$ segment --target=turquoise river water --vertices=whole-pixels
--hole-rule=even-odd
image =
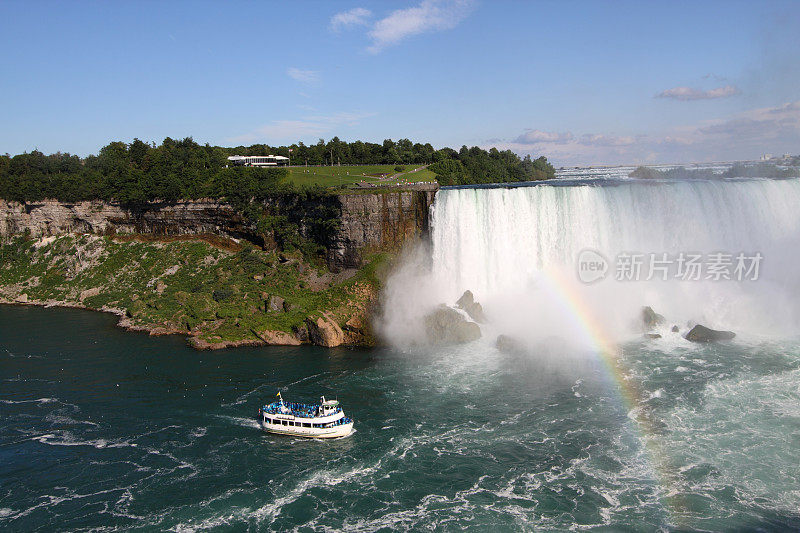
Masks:
[[[197,352],[186,347],[181,338],[155,338],[116,330],[113,317],[85,311],[0,306],[0,529],[8,531],[97,530],[377,530],[438,529],[509,530],[800,529],[800,344],[795,341],[740,341],[725,345],[694,346],[687,343],[631,341],[622,346],[623,379],[638,383],[632,405],[600,361],[576,357],[571,363],[549,364],[546,355],[508,356],[482,341],[467,348],[443,350],[326,350],[310,347]],[[279,391],[289,400],[312,401],[322,394],[338,397],[358,428],[350,437],[333,441],[302,440],[264,434],[255,423],[258,408]]]

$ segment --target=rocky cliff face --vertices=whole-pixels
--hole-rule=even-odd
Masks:
[[[327,252],[327,263],[333,271],[357,267],[361,264],[363,252],[373,250],[398,250],[404,242],[427,233],[429,222],[429,211],[435,196],[435,188],[409,191],[344,195],[338,196],[341,207],[340,226]]]
[[[0,238],[5,239],[13,235],[28,234],[34,238],[72,233],[112,234],[117,233],[143,233],[166,235],[214,234],[260,242],[254,226],[227,204],[208,200],[184,201],[173,204],[154,204],[145,209],[124,209],[119,204],[99,201],[70,203],[54,201],[46,201],[22,204],[0,200]],[[396,249],[409,239],[427,232],[429,208],[435,195],[435,187],[410,191],[364,193],[339,195],[331,200],[339,212],[340,224],[328,246],[326,257],[330,269],[334,271],[361,266],[363,251]]]
[[[235,213],[228,204],[210,201],[189,201],[168,205],[154,204],[147,209],[133,210],[124,209],[118,204],[98,201],[70,203],[54,201],[46,201],[22,204],[0,200],[0,237],[6,238],[13,235],[27,233],[34,238],[72,233],[89,233],[100,234],[123,233],[146,233],[168,235],[215,233],[231,237],[245,237],[251,231],[243,217]]]

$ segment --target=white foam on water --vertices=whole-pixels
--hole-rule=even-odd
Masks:
[[[239,426],[255,429],[261,429],[259,422],[255,417],[251,418],[229,416],[225,415],[213,415],[217,418],[225,420]]]
[[[665,443],[682,472],[687,472],[697,465],[709,465],[718,474],[698,480],[687,480],[685,490],[702,490],[709,492],[727,487],[736,487],[738,497],[746,502],[761,500],[761,504],[794,514],[800,506],[800,452],[796,445],[797,432],[790,429],[800,427],[800,369],[765,376],[748,374],[711,382],[705,388],[702,401],[694,405],[679,404],[664,420],[670,431]]]
[[[51,446],[90,446],[98,449],[109,448],[136,447],[135,443],[123,439],[109,440],[103,438],[86,440],[76,437],[71,432],[66,431],[57,433],[50,433],[34,437],[30,439]]]
[[[55,403],[60,403],[59,399],[53,398],[40,398],[38,399],[24,400],[20,400],[0,399],[0,403],[11,405],[23,404],[32,403],[42,404]]]

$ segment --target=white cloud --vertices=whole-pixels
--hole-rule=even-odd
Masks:
[[[730,85],[725,86],[703,91],[704,90],[687,87],[676,87],[663,91],[655,96],[657,98],[669,98],[684,101],[725,98],[737,95],[741,92],[737,86]]]
[[[367,9],[358,7],[360,8],[355,8],[335,14],[330,21],[330,27],[332,31],[338,32],[344,29],[356,26],[364,26],[368,24],[368,20],[372,17],[372,12]]]
[[[521,154],[544,155],[558,165],[665,163],[685,163],[707,161],[728,161],[754,159],[765,153],[797,153],[800,145],[800,101],[793,101],[778,106],[754,109],[732,115],[726,118],[695,123],[649,135],[617,135],[613,133],[589,133],[577,135],[571,132],[549,132],[530,129],[509,141],[490,140],[485,143],[486,147],[494,146],[500,149],[510,149]]]
[[[373,44],[367,49],[371,53],[378,53],[388,46],[396,44],[410,36],[426,32],[446,30],[454,28],[469,15],[474,6],[473,0],[423,0],[418,6],[394,11],[384,18],[377,21],[368,34]]]
[[[563,143],[571,141],[574,138],[572,134],[568,132],[564,133],[554,132],[550,132],[532,129],[526,129],[524,133],[517,137],[513,142],[521,144],[554,143]]]
[[[738,141],[744,139],[780,139],[791,135],[800,136],[800,101],[786,103],[778,107],[754,109],[740,114],[730,119],[712,122],[697,129],[697,133],[708,138],[721,138],[727,141]]]
[[[312,70],[306,70],[293,67],[287,69],[287,75],[293,79],[300,82],[307,83],[313,83],[319,81],[319,72]]]
[[[586,146],[628,146],[633,144],[637,141],[634,137],[628,136],[621,136],[598,134],[585,134],[580,137],[579,143]]]
[[[354,126],[364,119],[375,115],[373,113],[339,112],[331,115],[309,116],[295,120],[274,120],[248,133],[227,139],[226,142],[234,144],[245,144],[259,142],[271,143],[286,142],[292,143],[304,138],[320,136],[336,130],[344,126]]]

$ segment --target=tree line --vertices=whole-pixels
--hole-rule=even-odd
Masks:
[[[437,150],[429,143],[415,143],[405,138],[395,142],[390,139],[384,140],[382,144],[357,141],[349,143],[335,137],[326,142],[321,138],[316,144],[306,145],[302,142],[287,146],[275,147],[263,144],[256,144],[248,147],[242,146],[226,149],[232,155],[255,155],[272,154],[290,157],[293,165],[351,165],[358,164],[369,165],[382,164],[401,165],[430,164],[429,169],[436,173],[440,185],[463,185],[485,183],[542,180],[555,178],[555,168],[542,156],[532,160],[529,155],[522,159],[510,150],[500,151],[493,147],[488,151],[476,146],[470,148],[463,146],[457,151],[448,147]]]
[[[800,167],[784,167],[769,163],[743,164],[739,163],[732,166],[720,173],[710,169],[688,169],[684,167],[679,167],[661,170],[643,166],[638,167],[630,173],[629,177],[644,179],[710,179],[751,177],[774,178],[781,178],[800,177]]]
[[[36,150],[13,156],[0,156],[0,198],[19,201],[38,201],[48,198],[71,202],[100,199],[118,201],[124,205],[134,206],[156,201],[171,203],[181,199],[209,198],[245,202],[293,191],[286,179],[289,170],[282,168],[228,168],[227,157],[233,155],[291,155],[292,164],[429,164],[442,185],[535,180],[554,177],[554,170],[544,157],[520,159],[514,152],[462,147],[458,152],[448,147],[436,151],[430,144],[413,143],[406,138],[398,141],[386,140],[381,144],[358,141],[347,143],[335,137],[327,142],[321,139],[316,144],[307,146],[302,143],[278,147],[261,144],[228,148],[199,144],[188,137],[181,140],[167,138],[159,145],[135,139],[130,143],[115,141],[103,147],[98,154],[85,157],[60,152],[48,155]]]
[[[427,168],[437,174],[437,181],[442,185],[465,185],[487,183],[497,183],[518,182],[551,179],[555,177],[555,169],[544,156],[533,159],[528,154],[521,160],[517,154],[509,150],[500,151],[492,147],[488,152],[478,147],[468,148],[464,145],[459,152],[446,148],[439,152],[445,152],[444,157]]]
[[[12,156],[0,156],[0,198],[19,201],[37,201],[49,198],[70,202],[99,199],[120,201],[123,205],[134,206],[156,201],[171,203],[181,199],[214,198],[263,198],[283,188],[282,181],[287,174],[287,169],[265,168],[226,168],[227,154],[224,149],[207,145],[201,146],[189,138],[177,141],[167,137],[161,145],[155,146],[136,139],[132,143],[113,142],[103,147],[98,154],[83,158],[66,153],[44,154],[38,151]]]

